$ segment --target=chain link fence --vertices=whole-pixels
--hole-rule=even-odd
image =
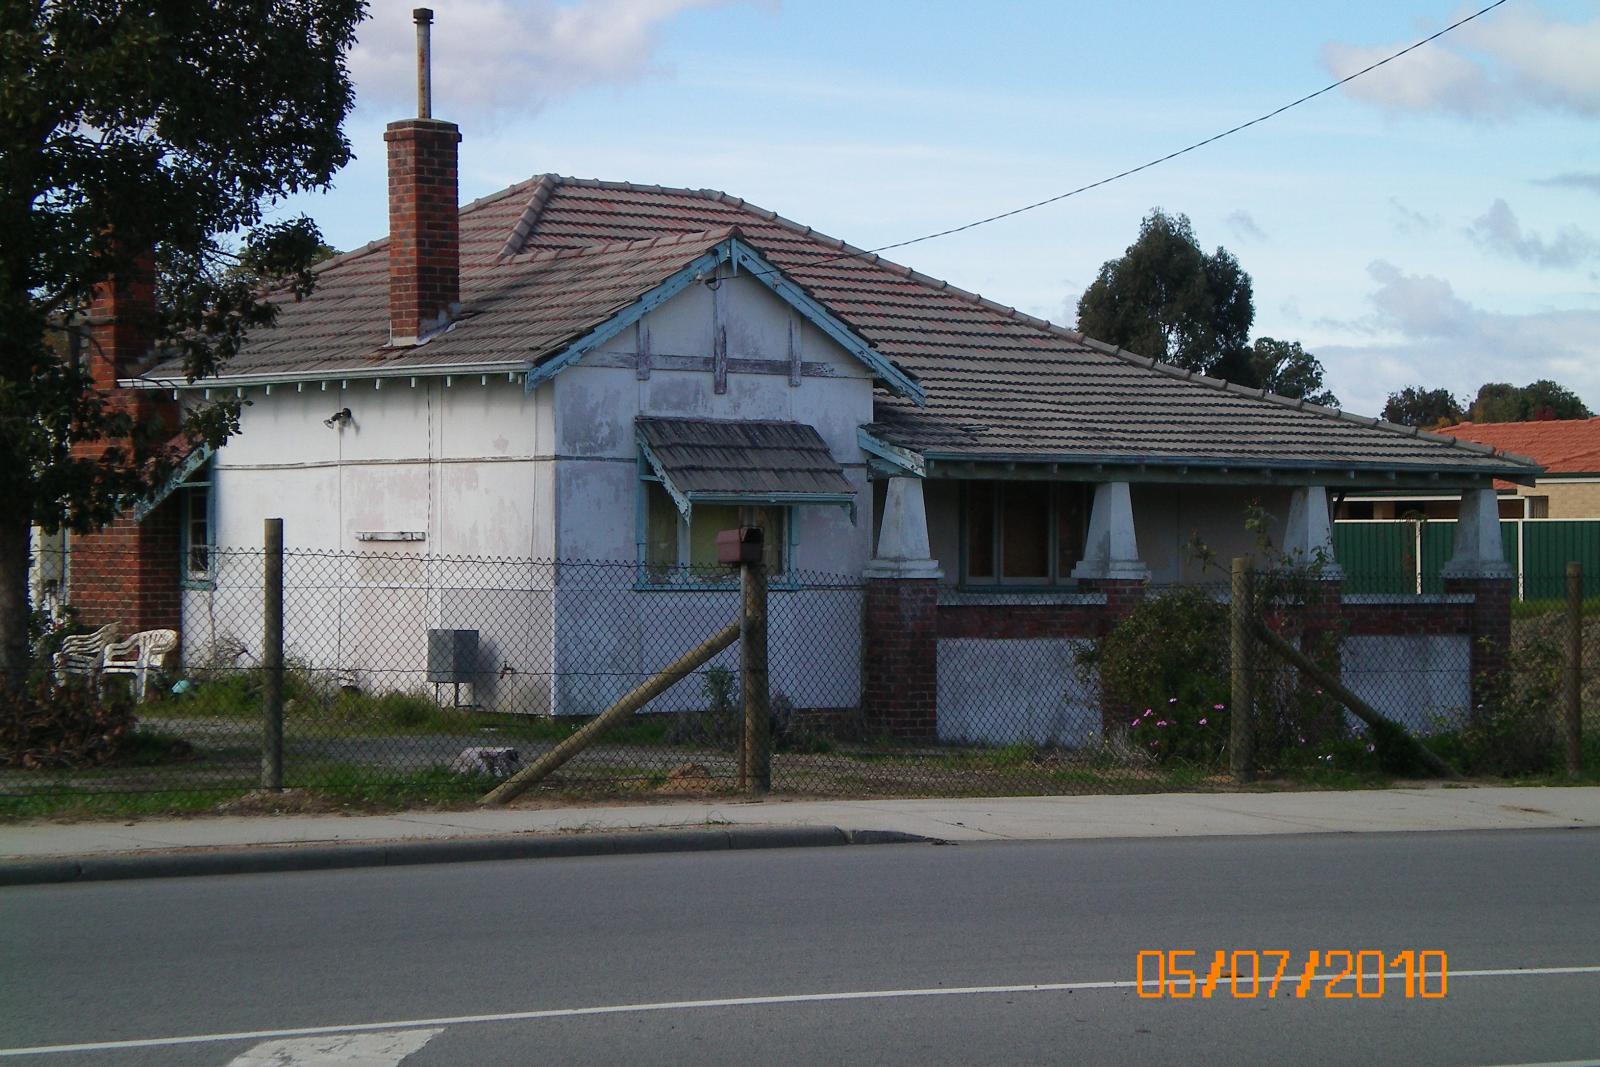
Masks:
[[[1565,601],[1486,605],[1473,595],[1349,593],[1362,585],[1291,576],[1259,576],[1246,615],[1309,659],[1316,671],[1289,662],[1258,634],[1240,646],[1228,584],[1049,591],[940,591],[931,615],[905,621],[927,652],[910,663],[936,694],[936,707],[915,730],[868,700],[863,644],[903,635],[865,633],[867,586],[860,578],[789,572],[770,576],[768,602],[771,786],[776,793],[825,796],[1047,794],[1233,787],[1240,736],[1249,738],[1254,776],[1333,786],[1424,772],[1403,744],[1350,708],[1350,695],[1469,776],[1554,776],[1564,767],[1574,647],[1583,653],[1577,695],[1590,776],[1600,767],[1600,588],[1588,588],[1577,645]],[[629,563],[456,558],[411,553],[397,550],[353,553],[292,550],[284,554],[282,784],[288,790],[378,804],[470,803],[571,736],[600,712],[741,614],[737,572],[655,568]],[[75,672],[57,657],[68,637],[91,638],[67,611],[40,623],[33,683],[65,715],[122,707],[100,724],[116,744],[76,760],[46,728],[27,735],[13,707],[0,763],[0,799],[143,792],[235,798],[261,786],[270,733],[264,711],[264,554],[259,550],[211,549],[202,578],[187,583],[174,647],[130,669],[128,659]],[[700,796],[737,792],[745,716],[737,642],[568,761],[532,795]],[[1247,694],[1246,735],[1235,720],[1241,692]]]

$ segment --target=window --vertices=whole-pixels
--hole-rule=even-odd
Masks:
[[[741,506],[736,504],[695,504],[687,521],[682,518],[673,499],[658,479],[646,474],[643,479],[645,502],[643,557],[650,582],[665,582],[683,576],[702,581],[734,581],[738,572],[717,562],[716,533],[740,526]],[[765,537],[764,554],[769,576],[784,573],[789,521],[788,509],[783,507],[756,508]]]
[[[1527,510],[1526,517],[1538,519],[1549,518],[1549,497],[1545,495],[1530,495],[1525,498],[1527,502]]]
[[[964,581],[970,584],[1046,585],[1070,581],[1072,568],[1081,560],[1089,507],[1086,485],[1027,481],[1008,482],[969,482],[965,486],[964,525],[966,544]]]
[[[183,581],[190,584],[208,583],[213,577],[212,569],[214,544],[211,518],[209,473],[206,468],[195,476],[204,480],[187,482],[179,487],[178,498]]]

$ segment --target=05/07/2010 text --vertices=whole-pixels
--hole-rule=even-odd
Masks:
[[[1135,966],[1140,998],[1210,999],[1217,996],[1247,999],[1284,996],[1336,999],[1378,999],[1390,994],[1408,998],[1443,999],[1448,989],[1447,957],[1443,951],[1404,950],[1391,957],[1381,950],[1308,950],[1301,961],[1296,951],[1271,949],[1217,950],[1206,967],[1196,950],[1148,950],[1139,952]]]

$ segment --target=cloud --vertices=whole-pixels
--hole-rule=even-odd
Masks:
[[[1535,179],[1535,184],[1556,187],[1572,188],[1600,194],[1600,173],[1570,172],[1542,179]]]
[[[1521,110],[1544,109],[1591,117],[1600,116],[1600,16],[1576,23],[1550,18],[1536,8],[1501,9],[1344,86],[1347,95],[1394,112],[1437,111],[1477,119],[1502,119]],[[1321,59],[1332,75],[1342,78],[1398,50],[1399,44],[1365,47],[1336,42],[1324,46]]]
[[[1593,359],[1595,337],[1600,335],[1600,310],[1552,309],[1517,315],[1487,310],[1459,297],[1448,280],[1436,276],[1411,274],[1382,259],[1367,267],[1376,287],[1368,296],[1371,313],[1356,322],[1319,324],[1369,340],[1343,344],[1317,342],[1309,345],[1325,363],[1329,386],[1359,412],[1377,413],[1389,393],[1408,385],[1443,386],[1459,394],[1473,394],[1483,382],[1505,380],[1521,382],[1550,377],[1575,390],[1592,408],[1600,404],[1600,360]]]
[[[1266,235],[1261,229],[1249,213],[1241,209],[1233,211],[1226,216],[1224,221],[1236,236],[1243,240],[1266,240]]]
[[[662,72],[655,60],[661,26],[688,10],[724,5],[734,0],[582,0],[576,3],[558,3],[553,0],[458,0],[438,10],[432,32],[434,113],[453,120],[476,119],[479,123],[535,113],[549,101],[587,87],[634,82]],[[375,0],[348,60],[362,104],[408,113],[415,98],[415,34],[410,2]]]
[[[1574,226],[1564,227],[1548,242],[1538,234],[1524,231],[1505,199],[1496,199],[1485,214],[1476,219],[1466,230],[1467,235],[1483,249],[1506,255],[1542,268],[1557,269],[1571,268],[1589,259],[1600,257],[1600,242]]]
[[[1442,224],[1440,216],[1427,214],[1411,208],[1395,197],[1390,197],[1389,201],[1393,214],[1393,224],[1396,231],[1402,235],[1411,236],[1429,233],[1437,229]]]

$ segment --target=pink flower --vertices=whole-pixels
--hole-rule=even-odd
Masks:
[[[1213,710],[1220,711],[1225,710],[1225,705],[1220,703],[1213,706]]]
[[[1141,717],[1136,717],[1132,721],[1130,725],[1136,728],[1141,720]]]
[[[1174,697],[1169,699],[1169,704],[1174,704],[1178,702],[1178,698]]]
[[[1167,720],[1158,720],[1155,726],[1162,728],[1166,727],[1168,724]]]
[[[1152,709],[1146,708],[1142,717],[1149,717],[1152,713]]]
[[[1198,720],[1198,725],[1203,726],[1208,724],[1208,718],[1202,718]]]

